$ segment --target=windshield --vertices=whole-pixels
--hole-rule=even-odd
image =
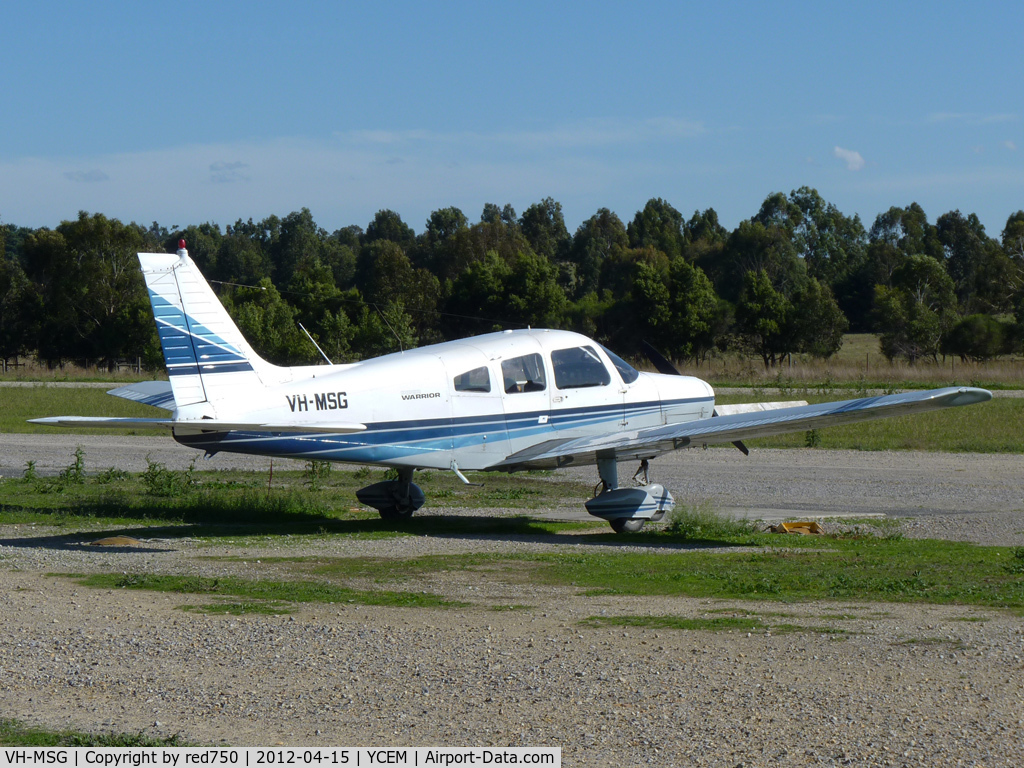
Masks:
[[[606,347],[600,344],[603,351],[605,352],[625,384],[630,384],[637,380],[639,376],[639,372],[628,363]]]

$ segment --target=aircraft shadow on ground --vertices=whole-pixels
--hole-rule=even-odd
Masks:
[[[219,514],[206,521],[198,514],[185,515],[180,524],[155,524],[151,526],[130,524],[86,531],[0,539],[0,546],[54,549],[98,553],[162,552],[173,548],[175,539],[195,538],[214,539],[237,539],[241,537],[260,537],[317,535],[322,536],[375,536],[405,535],[474,541],[506,542],[527,540],[552,545],[566,544],[598,548],[618,548],[624,545],[655,550],[688,550],[737,545],[729,542],[673,538],[662,533],[617,534],[596,529],[573,532],[552,531],[550,522],[527,516],[505,517],[487,517],[453,514],[423,516],[405,521],[387,521],[376,518],[340,520],[326,515],[288,513],[280,516],[262,515],[259,521],[247,521]],[[139,540],[139,545],[96,546],[96,540],[123,535]],[[70,516],[85,519],[98,517],[81,510]]]

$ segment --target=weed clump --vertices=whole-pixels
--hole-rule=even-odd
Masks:
[[[68,486],[85,484],[84,451],[79,445],[74,452],[74,459],[71,464],[59,472],[56,480],[45,481],[38,473],[35,460],[28,460],[23,475],[24,480],[31,485],[37,493],[45,494],[54,493],[60,494],[64,492]]]
[[[324,481],[328,479],[331,469],[331,463],[328,461],[311,460],[306,463],[306,467],[303,473],[304,481],[310,491],[316,492],[320,490]]]
[[[149,495],[160,497],[177,497],[182,496],[193,490],[194,482],[195,460],[192,461],[188,469],[183,471],[169,470],[165,465],[153,461],[147,456],[147,470],[140,475]]]
[[[72,484],[79,485],[84,483],[85,476],[84,467],[84,451],[80,446],[76,448],[74,455],[74,461],[67,467],[59,473],[59,482],[63,484]]]
[[[670,516],[667,529],[670,534],[687,540],[712,540],[729,539],[746,536],[757,532],[757,522],[743,519],[737,520],[720,513],[707,501],[692,505],[678,505]]]
[[[1006,567],[1007,572],[1013,575],[1024,575],[1024,547],[1017,547],[1012,550],[1014,560]]]
[[[129,472],[112,467],[95,476],[95,482],[102,485],[106,485],[116,483],[127,482],[130,478]]]

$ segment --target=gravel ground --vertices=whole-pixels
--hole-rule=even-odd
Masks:
[[[87,589],[48,573],[147,572],[274,577],[273,556],[398,557],[459,552],[580,551],[587,537],[406,537],[394,539],[301,538],[209,545],[190,540],[147,540],[140,547],[100,548],[37,526],[0,527],[0,715],[51,727],[183,736],[189,742],[242,745],[561,745],[564,765],[912,765],[1024,765],[1024,622],[1016,616],[985,608],[834,603],[790,604],[583,595],[573,589],[500,582],[466,571],[425,578],[417,587],[470,603],[459,609],[398,609],[341,604],[308,606],[289,616],[213,616],[180,611],[178,606],[207,602],[205,597]],[[766,450],[746,459],[736,451],[687,451],[654,464],[654,479],[672,487],[678,498],[705,498],[737,513],[897,514],[910,534],[1024,546],[1024,507],[1019,457]],[[741,614],[749,609],[771,624],[788,623],[804,627],[797,632],[714,632],[590,627],[578,622],[593,615],[640,614],[706,617]],[[150,447],[133,437],[119,449],[134,461]],[[13,460],[7,445],[0,447],[0,467]]]

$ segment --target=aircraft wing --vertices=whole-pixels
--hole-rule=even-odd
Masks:
[[[338,434],[360,432],[366,429],[366,425],[352,422],[312,423],[294,423],[282,424],[255,422],[235,422],[211,419],[193,420],[178,420],[159,418],[112,417],[106,418],[69,416],[32,419],[28,422],[47,426],[126,429],[137,428],[170,428],[180,432],[222,432],[234,430],[267,432],[322,433]]]
[[[775,409],[761,412],[736,413],[682,423],[602,435],[550,440],[513,454],[491,469],[553,468],[574,464],[593,463],[596,459],[613,458],[620,460],[652,458],[667,452],[693,445],[723,443],[941,409],[983,402],[992,398],[991,392],[983,389],[962,387],[931,390]]]

